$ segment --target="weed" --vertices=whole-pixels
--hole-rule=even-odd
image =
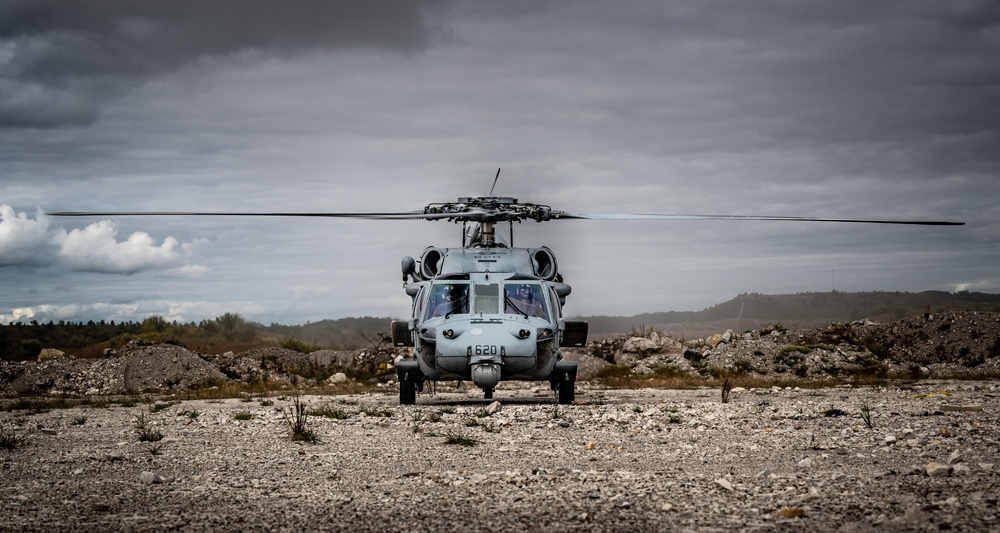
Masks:
[[[196,410],[185,410],[178,414],[181,416],[185,416],[192,420],[196,419],[200,416],[200,412]]]
[[[866,426],[870,429],[873,429],[872,414],[869,406],[867,402],[864,402],[861,407],[861,417]]]
[[[251,412],[247,410],[242,410],[234,413],[234,419],[240,421],[246,421],[250,420],[254,417]]]
[[[758,402],[755,410],[757,414],[762,414],[771,404],[770,400],[764,399]]]
[[[133,423],[139,442],[157,442],[163,439],[163,434],[158,430],[149,427],[148,423],[143,412],[134,418]]]
[[[273,406],[274,402],[272,400],[268,399],[263,399],[259,402],[262,407],[266,407]]]
[[[474,446],[480,442],[476,440],[457,433],[449,432],[446,435],[445,444],[454,445],[458,445],[466,447],[470,447]]]
[[[732,380],[727,378],[722,384],[721,395],[721,399],[722,403],[728,403],[733,386]]]
[[[312,429],[308,428],[308,410],[305,404],[301,400],[300,396],[296,395],[293,398],[293,405],[289,413],[282,409],[281,412],[288,425],[291,435],[293,441],[299,441],[315,443],[319,440],[318,436]]]
[[[12,451],[27,444],[28,434],[20,434],[13,430],[2,426],[0,426],[0,449],[8,451]]]
[[[83,426],[89,418],[83,415],[79,415],[72,418],[69,425],[76,426]]]
[[[152,455],[158,455],[165,444],[161,442],[156,443],[147,443],[144,447],[146,452]]]
[[[679,424],[683,421],[682,420],[680,416],[675,414],[672,414],[668,416],[668,422],[672,424]]]

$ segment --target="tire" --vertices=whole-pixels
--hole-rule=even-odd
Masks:
[[[571,404],[575,399],[575,380],[564,379],[559,384],[558,404]]]
[[[412,373],[408,371],[402,374],[399,381],[400,393],[400,405],[414,405],[416,397],[416,384],[412,377]]]

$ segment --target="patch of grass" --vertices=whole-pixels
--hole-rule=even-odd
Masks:
[[[465,436],[461,434],[452,432],[448,432],[445,437],[445,444],[452,445],[458,445],[466,447],[472,447],[479,443],[479,441]]]
[[[362,407],[362,411],[365,415],[373,417],[382,417],[391,418],[394,413],[388,409],[371,406]]]
[[[757,414],[762,414],[771,404],[770,400],[764,399],[758,402],[756,406],[755,410]]]
[[[251,412],[247,410],[242,410],[234,413],[234,419],[238,421],[247,421],[252,420],[253,416]]]
[[[273,400],[267,399],[262,399],[258,402],[262,407],[266,407],[273,406],[274,404]]]
[[[331,405],[328,403],[321,406],[314,408],[309,411],[309,414],[313,416],[317,416],[330,419],[341,420],[345,420],[350,418],[350,413],[343,409]]]
[[[157,442],[153,443],[145,443],[144,450],[148,453],[152,455],[159,455],[164,445],[164,442]]]
[[[176,401],[171,402],[156,402],[151,405],[149,409],[151,413],[156,413],[160,412],[180,403],[180,402]]]
[[[0,449],[8,451],[13,451],[18,448],[25,446],[28,441],[28,433],[19,433],[11,428],[0,426]]]
[[[323,349],[323,346],[316,344],[306,343],[293,338],[288,337],[283,339],[280,343],[280,347],[306,354]]]
[[[70,420],[70,425],[75,426],[81,426],[85,425],[85,424],[88,419],[88,417],[84,415],[77,415]]]
[[[163,434],[158,430],[150,427],[144,413],[141,413],[133,418],[133,425],[135,429],[137,438],[141,442],[157,442],[163,439]]]

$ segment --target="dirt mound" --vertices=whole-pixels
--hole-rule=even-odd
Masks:
[[[612,345],[620,351],[614,355],[615,361],[625,361],[640,373],[659,366],[672,366],[680,370],[706,375],[718,372],[772,374],[788,373],[800,377],[820,377],[861,372],[865,373],[927,376],[974,377],[998,375],[1000,368],[1000,313],[967,311],[924,315],[886,324],[864,320],[847,323],[836,323],[817,329],[785,330],[778,324],[740,334],[731,331],[687,342],[682,354],[670,349],[628,351],[628,346],[639,344],[615,339],[604,342],[603,350]]]

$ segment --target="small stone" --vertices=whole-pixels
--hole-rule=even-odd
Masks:
[[[346,374],[341,372],[339,372],[332,375],[327,381],[330,383],[343,383],[348,381]]]
[[[771,475],[772,471],[770,469],[766,469],[762,471],[757,473],[755,477],[758,478],[765,478]]]
[[[808,458],[803,459],[798,462],[798,467],[801,468],[808,469],[806,468],[811,468],[813,465],[813,459],[810,457],[806,457]]]
[[[780,516],[784,518],[797,518],[801,517],[805,515],[805,511],[801,508],[793,507],[783,507],[780,511]]]
[[[423,416],[423,419],[428,422],[440,422],[442,419],[442,414],[438,411],[431,411]]]
[[[949,465],[954,465],[963,462],[964,460],[959,450],[954,450],[950,455],[947,461]]]
[[[588,450],[592,450],[595,448],[596,444],[596,442],[591,440],[586,443],[586,449]]]
[[[889,435],[884,438],[884,444],[888,445],[892,445],[896,443],[897,439],[895,435]]]
[[[952,466],[952,475],[958,476],[959,475],[967,475],[971,473],[971,470],[969,466],[963,463],[959,463]]]
[[[979,463],[978,465],[983,471],[988,472],[992,472],[993,470],[994,464],[992,463]]]
[[[946,477],[950,475],[952,471],[952,466],[950,465],[940,463],[935,461],[926,465],[924,469],[926,473],[929,477]]]
[[[723,478],[719,478],[713,481],[722,488],[728,491],[733,492],[734,488],[732,484],[727,479]]]
[[[485,412],[487,416],[491,416],[494,414],[501,412],[501,403],[498,401],[494,401],[485,408]]]
[[[158,475],[154,473],[146,471],[144,471],[139,475],[140,481],[144,484],[155,484],[162,483],[162,478]]]
[[[944,404],[939,405],[939,410],[943,412],[975,412],[982,411],[983,407],[980,405],[962,405]]]
[[[672,504],[668,503],[664,503],[661,507],[661,511],[666,512],[670,512],[673,508]]]

